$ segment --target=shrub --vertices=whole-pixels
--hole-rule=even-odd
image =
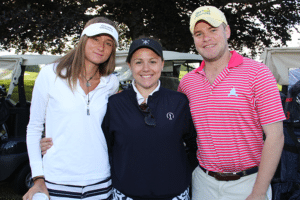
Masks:
[[[26,99],[27,101],[31,101],[32,93],[33,88],[35,80],[38,74],[37,72],[30,72],[26,71],[25,74],[28,74],[24,76],[24,87]],[[18,86],[15,86],[15,87],[12,94],[11,99],[16,102],[20,101],[19,100],[18,91]],[[5,79],[7,80],[0,80],[0,85],[4,85],[6,88],[8,93],[9,86],[11,81],[10,79]]]
[[[33,65],[29,66],[26,66],[25,70],[28,72],[39,72],[40,71],[40,67],[37,65]]]

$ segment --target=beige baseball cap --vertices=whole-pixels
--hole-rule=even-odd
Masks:
[[[228,25],[226,18],[223,12],[221,11],[217,8],[213,6],[204,6],[197,8],[192,14],[190,18],[190,30],[192,34],[194,33],[194,29],[197,22],[201,20],[203,20],[207,22],[212,26],[215,27],[219,27],[222,23],[226,23],[224,24]]]

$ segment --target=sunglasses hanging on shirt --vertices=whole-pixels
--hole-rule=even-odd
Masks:
[[[146,124],[150,126],[154,126],[154,127],[156,126],[156,122],[154,116],[153,116],[149,107],[146,103],[142,103],[144,104],[139,105],[139,109],[144,113],[146,114],[144,119]]]

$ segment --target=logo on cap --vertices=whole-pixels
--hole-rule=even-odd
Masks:
[[[144,45],[149,45],[150,41],[151,40],[142,40]]]
[[[194,19],[200,16],[205,14],[206,15],[210,15],[211,14],[209,9],[205,10],[201,10],[195,14],[195,15]]]
[[[113,32],[113,29],[111,27],[104,25],[106,24],[100,24],[102,25],[98,28],[101,29],[105,29],[111,32]]]

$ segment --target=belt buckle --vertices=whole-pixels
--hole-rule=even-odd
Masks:
[[[240,175],[232,173],[223,173],[217,172],[214,174],[214,178],[220,181],[229,181],[236,180],[240,179]]]

